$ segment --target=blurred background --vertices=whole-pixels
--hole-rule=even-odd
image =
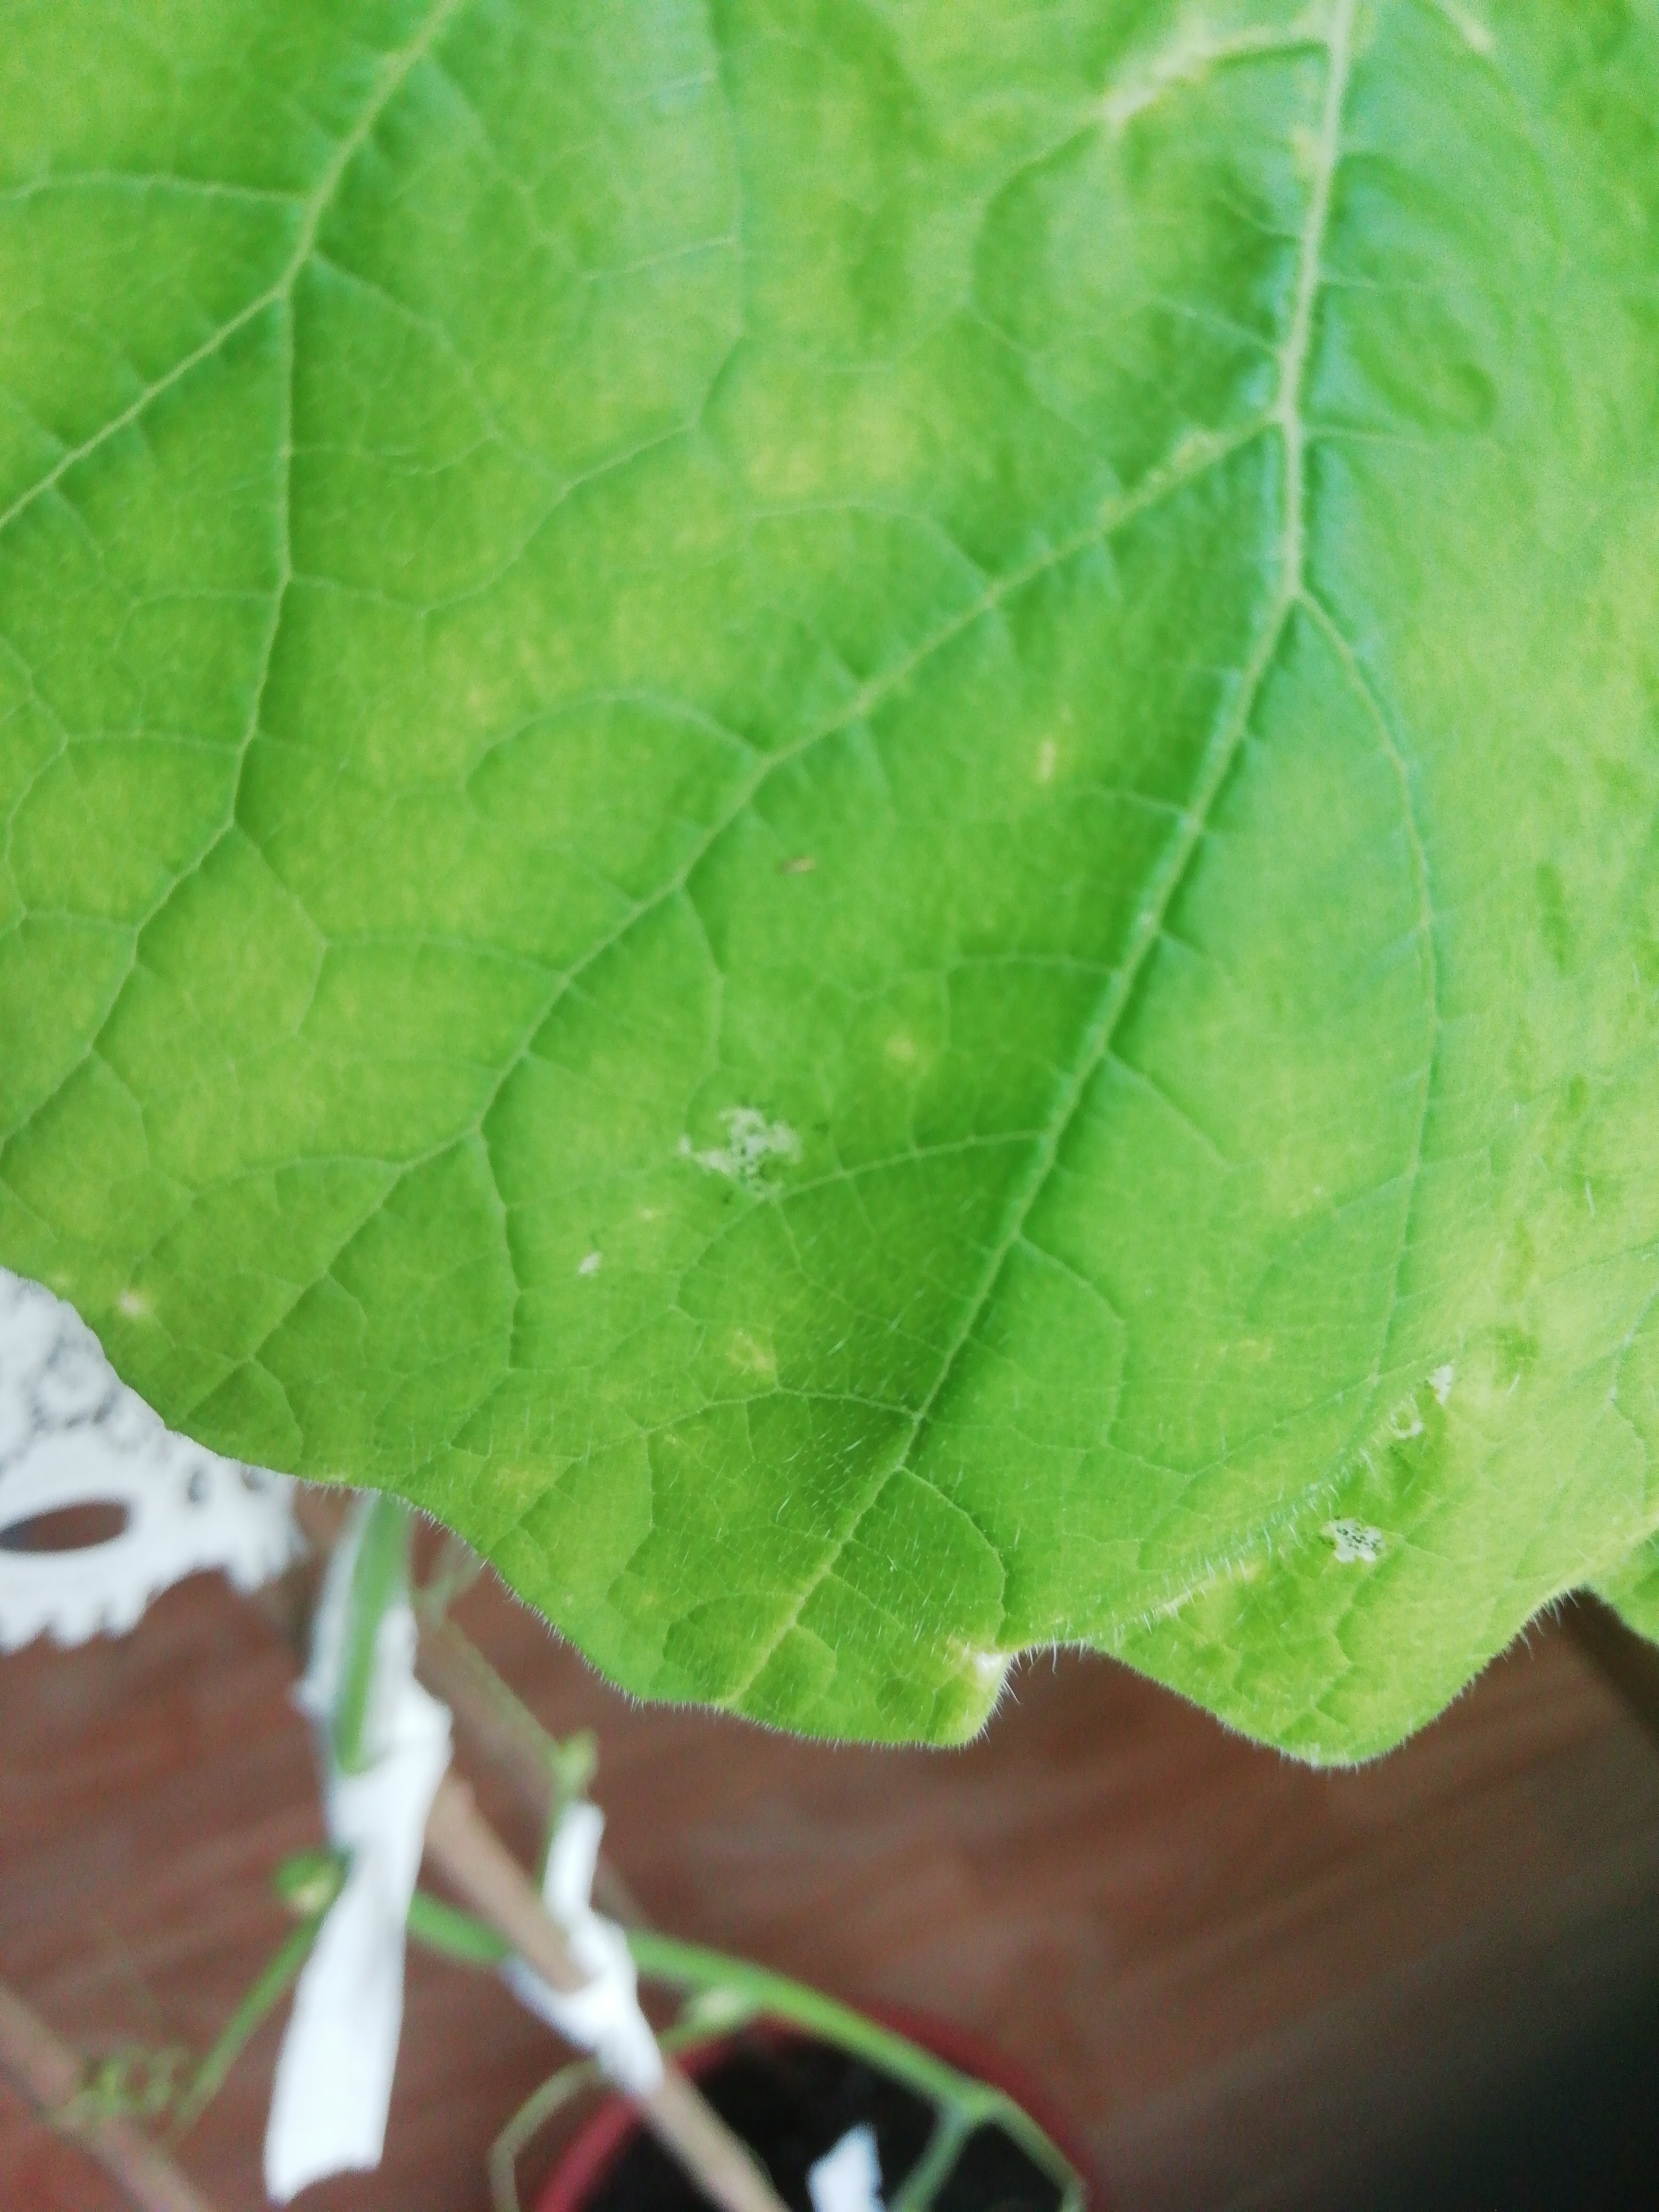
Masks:
[[[1538,1626],[1431,1729],[1374,1768],[1321,1776],[1224,1735],[1213,1722],[1107,1660],[1070,1654],[1025,1662],[988,1734],[963,1752],[882,1751],[795,1742],[725,1717],[631,1705],[486,1576],[454,1615],[549,1729],[597,1731],[609,1855],[654,1925],[757,1959],[860,2005],[929,2014],[994,2044],[1076,2133],[1119,2212],[1243,2212],[1243,2208],[1612,2208],[1659,2200],[1659,1659],[1598,1611],[1574,1606]],[[134,1632],[63,1652],[42,1640],[0,1660],[0,1981],[78,2054],[211,2041],[289,1926],[269,1885],[276,1863],[322,1835],[308,1736],[289,1700],[306,1568],[254,1599],[199,1574],[159,1598]],[[494,1978],[411,1953],[407,2021],[384,2169],[305,2192],[303,2212],[486,2212],[486,2149],[512,2110],[563,2054]],[[179,2157],[215,2212],[252,2212],[280,2013],[258,2034]],[[117,2190],[0,2072],[0,2204],[9,2212],[120,2212]],[[486,1810],[527,1860],[536,1846],[531,1805],[484,1736],[461,1733],[461,1760]]]

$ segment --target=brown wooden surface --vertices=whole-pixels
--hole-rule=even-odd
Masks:
[[[859,2002],[927,2009],[1000,2044],[1078,2123],[1124,2212],[1215,2212],[1389,2203],[1389,2173],[1440,2148],[1534,2079],[1554,2079],[1659,1987],[1659,1749],[1583,1648],[1554,1626],[1534,1632],[1438,1724],[1392,1759],[1353,1776],[1316,1776],[1249,1747],[1116,1666],[1073,1656],[1028,1666],[987,1737],[963,1753],[875,1752],[795,1743],[725,1718],[629,1705],[495,1589],[481,1586],[459,1614],[550,1727],[599,1729],[610,1850],[657,1925],[748,1954]],[[0,1972],[59,2033],[94,2054],[130,2040],[206,2045],[287,1925],[267,1887],[276,1861],[319,1835],[306,1733],[287,1703],[292,1656],[267,1614],[207,1577],[163,1598],[133,1637],[66,1654],[41,1646],[0,1661]],[[307,2193],[301,2212],[483,2212],[484,2147],[558,2050],[491,1978],[416,1957],[386,2167]],[[258,2149],[276,2029],[264,2032],[181,2156],[219,2212],[259,2206]],[[112,2212],[120,2202],[100,2174],[0,2092],[0,2206],[7,2212]],[[484,1808],[527,1856],[529,1821],[487,1765],[472,1763]]]

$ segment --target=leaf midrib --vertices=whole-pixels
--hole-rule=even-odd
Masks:
[[[1079,1054],[1062,1079],[1026,1176],[1012,1193],[1001,1231],[896,1459],[880,1473],[741,1683],[718,1702],[738,1705],[748,1695],[890,1485],[910,1468],[915,1449],[951,1382],[1045,1188],[1095,1075],[1104,1062],[1175,898],[1191,871],[1291,615],[1305,595],[1305,434],[1301,410],[1353,53],[1357,0],[1334,0],[1325,40],[1326,88],[1306,216],[1299,241],[1291,314],[1279,355],[1279,385],[1268,420],[1279,432],[1284,456],[1284,530],[1279,587],[1241,677],[1236,700],[1218,723],[1187,805],[1138,915],[1121,964],[1112,972],[1086,1030]]]

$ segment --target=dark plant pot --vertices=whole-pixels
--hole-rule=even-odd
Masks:
[[[791,2212],[811,2212],[807,2171],[851,2130],[866,2124],[877,2139],[885,2200],[890,2203],[929,2146],[937,2115],[925,2098],[861,2057],[789,2027],[768,2022],[709,2038],[681,2051],[678,2062],[726,2121],[758,2155]],[[708,2212],[705,2202],[622,2097],[609,2094],[570,2140],[535,2201],[535,2212]],[[933,2212],[1061,2212],[1064,2187],[1000,2127],[988,2122],[969,2132],[932,2197]],[[1075,2170],[1089,2212],[1110,2211],[1071,2131],[999,2055],[950,2027],[885,2013],[880,2021],[964,2075],[1001,2092],[1029,2115]]]

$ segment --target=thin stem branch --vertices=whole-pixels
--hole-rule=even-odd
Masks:
[[[441,1784],[427,1827],[427,1854],[465,1900],[556,1990],[572,1995],[590,1978],[572,1956],[562,1931],[548,1914],[526,1874],[477,1810],[469,1790],[451,1775]],[[784,2212],[781,2201],[750,2154],[685,2076],[671,2065],[655,2093],[635,2100],[642,2118],[721,2212]]]
[[[382,1494],[367,1506],[352,1572],[346,1637],[331,1726],[335,1761],[343,1773],[360,1771],[373,1754],[366,1740],[374,1680],[380,1661],[380,1631],[388,1608],[407,1596],[411,1533],[409,1509],[398,1500]]]
[[[641,1977],[664,1985],[702,1992],[720,1990],[755,2012],[780,2021],[863,2057],[872,2068],[902,2082],[962,2124],[964,2131],[984,2122],[994,2122],[1070,2192],[1079,2179],[1063,2154],[1017,2100],[992,2085],[962,2072],[912,2040],[816,1990],[761,1966],[646,1929],[628,1930],[629,1947]]]
[[[292,1932],[269,1962],[197,2069],[189,2087],[176,2108],[168,2139],[175,2144],[184,2137],[217,2094],[248,2041],[299,1976],[313,1948],[321,1924],[321,1915],[313,1917]]]
[[[540,1827],[546,1821],[551,1804],[557,1744],[468,1638],[447,1619],[434,1620],[417,1607],[420,1631],[416,1671],[430,1690],[447,1705],[475,1744],[509,1776]]]
[[[1067,2207],[1078,2195],[1077,2179],[1056,2148],[1014,2100],[949,2066],[918,2045],[813,1989],[769,1970],[647,1931],[644,1911],[613,1865],[600,1858],[593,1889],[600,1909],[624,1925],[641,1973],[672,1986],[731,1996],[743,2010],[764,2011],[858,2053],[936,2103],[955,2127],[994,2119],[1062,2183]],[[425,1604],[415,1599],[420,1634],[416,1667],[428,1686],[447,1704],[471,1741],[499,1765],[538,1824],[546,1821],[554,1802],[561,1760],[568,1748],[547,1730],[474,1644],[444,1613],[441,1592]],[[497,1914],[489,1911],[451,1868],[445,1871],[508,1949],[520,1951],[556,1988],[579,1986],[584,1978],[563,1949],[562,1940],[520,1868],[473,1812],[472,1816],[506,1863],[507,1884],[521,1887],[541,1929],[551,1932],[575,1981],[568,1984],[541,1966]],[[461,1920],[417,1893],[411,1908],[410,1935],[418,1942],[474,1964],[495,1963]],[[314,1543],[325,1547],[334,1534],[321,1496],[303,1492],[305,1530]],[[427,1846],[434,1863],[443,1863],[429,1823]],[[451,1778],[439,1793],[442,1808],[448,1790],[463,1789]],[[434,1808],[434,1821],[441,1832],[446,1815]]]
[[[209,2203],[160,2149],[127,2121],[112,2116],[76,2124],[65,2114],[81,2084],[82,2069],[75,2053],[12,1991],[0,1984],[0,2068],[47,2122],[99,2162],[122,2190],[137,2212],[212,2212]]]

